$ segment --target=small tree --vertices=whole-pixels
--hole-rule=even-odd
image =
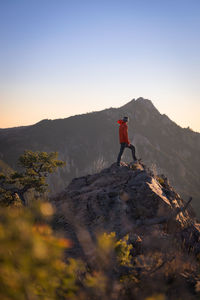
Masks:
[[[26,205],[25,197],[25,193],[28,191],[33,190],[40,193],[44,193],[46,191],[48,184],[46,183],[46,179],[49,174],[54,172],[57,168],[63,166],[65,163],[62,161],[57,159],[59,153],[55,152],[50,153],[37,151],[35,152],[28,150],[23,152],[25,153],[20,156],[18,161],[21,171],[12,173],[9,175],[0,174],[0,203],[8,205],[15,201],[16,198],[20,198],[23,204]]]

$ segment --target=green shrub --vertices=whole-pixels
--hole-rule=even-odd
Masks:
[[[41,194],[45,192],[47,189],[48,184],[46,183],[46,179],[49,174],[54,172],[57,168],[62,166],[66,163],[57,159],[59,153],[55,152],[50,153],[38,151],[34,152],[29,150],[23,152],[25,153],[19,157],[18,162],[20,168],[20,172],[16,172],[16,171],[6,175],[1,173],[0,176],[0,205],[9,205],[15,203],[16,199],[20,199],[23,205],[26,205],[25,194],[30,191],[34,191]]]
[[[50,216],[53,212],[51,205],[48,203],[42,203],[38,209],[34,214],[28,210],[10,207],[1,209],[0,216],[0,299],[26,300],[29,299],[40,300],[61,299],[61,295],[66,297],[74,295],[77,289],[76,282],[76,271],[82,267],[79,261],[69,260],[67,264],[63,262],[64,249],[70,247],[70,241],[66,239],[55,237],[50,226],[45,223],[35,223],[34,218],[40,216],[40,220]]]

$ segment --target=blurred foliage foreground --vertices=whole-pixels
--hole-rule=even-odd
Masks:
[[[42,202],[29,208],[11,206],[6,208],[1,208],[0,215],[0,300],[13,299],[20,300],[27,299],[31,300],[44,299],[101,299],[109,291],[110,287],[117,294],[120,287],[120,280],[116,283],[114,290],[109,277],[109,270],[116,257],[120,265],[130,265],[130,252],[133,246],[127,245],[126,240],[117,241],[114,233],[101,235],[98,237],[96,253],[98,256],[98,262],[103,265],[100,269],[98,264],[96,269],[91,269],[89,265],[79,259],[66,258],[65,249],[73,246],[71,241],[55,234],[49,224],[51,220],[54,210],[51,204],[47,202]],[[114,294],[112,298],[116,298]]]
[[[42,203],[39,207],[32,209],[32,213],[29,209],[12,207],[6,208],[2,208],[0,212],[0,299],[17,299],[21,300],[26,299],[62,299],[61,295],[69,296],[73,294],[76,289],[75,280],[76,269],[81,269],[81,264],[70,259],[67,265],[63,261],[63,249],[70,246],[70,242],[66,239],[55,237],[52,233],[52,229],[48,224],[44,222],[53,212],[52,206],[48,203]]]
[[[83,258],[70,258],[67,252],[73,245],[72,241],[61,236],[59,232],[55,233],[50,225],[53,219],[54,211],[53,206],[48,202],[39,202],[30,208],[24,207],[3,207],[0,211],[0,297],[1,300],[13,299],[14,300],[35,300],[42,299],[46,300],[55,299],[73,299],[77,300],[96,299],[137,299],[154,300],[177,299],[197,299],[198,293],[193,297],[187,294],[187,291],[184,286],[184,281],[180,281],[180,275],[177,270],[177,262],[173,261],[163,262],[162,253],[155,252],[149,257],[141,256],[135,259],[135,251],[132,245],[128,244],[128,235],[118,241],[114,232],[100,234],[96,237],[95,248],[91,249],[91,254],[89,262]],[[180,296],[180,289],[183,289],[183,297],[176,297],[176,292]],[[165,285],[163,285],[163,279],[165,276]],[[162,272],[158,272],[161,269],[162,267]],[[155,274],[159,273],[159,277]],[[169,297],[166,296],[168,292]]]
[[[63,162],[57,160],[57,153],[34,152],[26,151],[19,159],[21,170],[7,175],[1,174],[0,181],[0,300],[62,300],[66,299],[79,300],[118,300],[139,299],[152,300],[179,299],[198,299],[200,288],[199,263],[196,258],[184,252],[181,244],[176,245],[176,240],[171,241],[173,248],[164,250],[158,247],[151,247],[146,254],[140,249],[135,247],[130,241],[128,234],[119,240],[114,232],[97,234],[91,239],[90,233],[82,226],[77,226],[77,236],[83,251],[73,259],[70,255],[70,249],[74,246],[72,241],[59,232],[52,229],[56,222],[56,210],[48,201],[33,201],[26,206],[26,192],[32,190],[41,194],[45,191],[47,185],[45,180],[48,174],[53,172],[57,167],[62,166]]]

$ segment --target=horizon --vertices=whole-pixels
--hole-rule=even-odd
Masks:
[[[141,96],[152,101],[161,114],[165,114],[180,126],[184,128],[189,127],[195,131],[200,132],[200,88],[199,84],[200,72],[200,2],[196,0],[189,1],[183,0],[161,2],[157,0],[147,1],[127,0],[123,1],[115,0],[96,2],[88,0],[82,1],[60,0],[58,4],[55,0],[30,1],[20,0],[15,3],[2,0],[0,4],[0,37],[2,44],[0,56],[0,128],[7,128],[25,126],[36,123],[44,119],[58,119],[124,105],[131,99]]]
[[[42,119],[36,122],[35,123],[18,126],[9,127],[3,128],[0,127],[0,130],[5,129],[9,129],[21,127],[32,126],[46,120],[51,121],[58,120],[62,120],[73,117],[82,115],[94,113],[99,112],[110,109],[116,109],[120,108],[125,105],[133,101],[138,101],[139,99],[143,99],[151,102],[155,108],[156,110],[157,108],[151,100],[152,99],[148,99],[141,97],[138,98],[134,98],[122,105],[118,107],[108,107],[100,110],[96,110],[89,112],[84,113],[76,114],[61,118],[57,118],[53,119],[49,118]],[[161,114],[161,113],[158,109],[158,112],[162,115],[166,115],[172,122],[177,123],[175,124],[183,129],[187,129],[188,128],[194,132],[199,133],[200,133],[200,132],[193,130],[190,126],[184,127],[183,127],[175,121],[173,120],[167,115],[165,113]]]

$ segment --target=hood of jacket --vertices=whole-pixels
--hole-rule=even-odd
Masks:
[[[125,124],[127,123],[122,120],[118,120],[117,123],[121,125]]]

